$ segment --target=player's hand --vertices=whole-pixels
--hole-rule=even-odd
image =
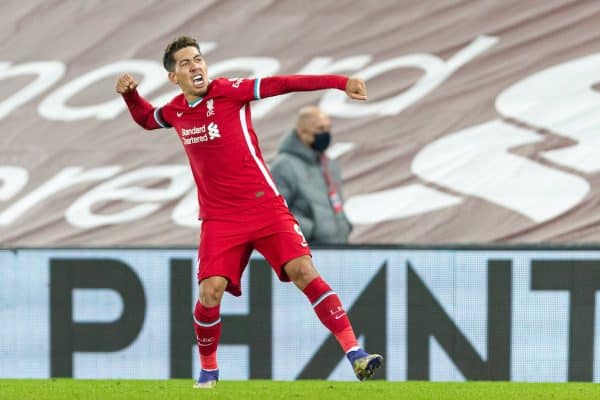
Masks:
[[[121,74],[118,79],[115,88],[118,93],[123,94],[130,92],[136,89],[138,85],[138,83],[131,75],[127,74]]]
[[[346,93],[350,98],[358,100],[367,100],[366,85],[363,79],[355,77],[352,77],[348,79],[346,87]]]

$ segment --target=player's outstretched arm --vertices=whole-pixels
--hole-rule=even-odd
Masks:
[[[125,73],[119,76],[115,86],[115,90],[122,95],[133,118],[142,128],[149,130],[162,128],[167,126],[163,121],[162,125],[157,122],[156,118],[162,118],[162,115],[157,116],[155,112],[155,107],[142,97],[137,91],[138,82],[130,75]]]
[[[351,99],[366,100],[366,86],[364,80],[354,77],[350,78],[340,75],[289,75],[287,76],[273,76],[255,80],[255,85],[253,95],[253,99],[259,99],[283,94],[293,92],[310,91],[326,89],[337,89],[345,92]]]

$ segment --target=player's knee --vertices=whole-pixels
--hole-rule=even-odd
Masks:
[[[220,304],[222,296],[223,296],[223,292],[213,287],[209,287],[201,291],[200,296],[200,301],[204,306],[208,307],[212,307]]]
[[[294,260],[287,266],[286,271],[289,277],[298,287],[302,289],[318,276],[318,273],[309,257],[301,257],[301,258]]]
[[[202,281],[200,285],[200,292],[199,296],[201,304],[207,307],[212,307],[220,304],[223,295],[225,290],[226,285],[223,285],[222,282],[213,280],[209,279]]]

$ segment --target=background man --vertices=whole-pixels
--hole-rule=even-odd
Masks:
[[[352,227],[343,209],[343,199],[341,189],[341,173],[338,164],[326,155],[325,151],[331,140],[331,122],[329,117],[317,107],[307,106],[299,111],[295,127],[281,142],[277,156],[271,166],[271,171],[280,192],[285,198],[290,211],[294,214],[307,241],[312,244],[334,244],[347,243]]]

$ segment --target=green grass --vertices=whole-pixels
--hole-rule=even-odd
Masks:
[[[472,400],[491,399],[538,399],[567,400],[583,399],[587,400],[600,399],[600,387],[591,383],[567,383],[549,384],[498,382],[445,383],[439,382],[393,382],[377,381],[363,382],[297,381],[290,382],[254,380],[250,381],[221,381],[215,390],[200,390],[192,389],[193,380],[165,380],[161,381],[137,380],[86,380],[58,379],[36,380],[0,380],[0,400],[34,399],[38,400],[59,399],[100,399],[104,400],[121,399],[167,400],[182,399],[218,399],[222,400],[259,399],[313,399],[317,400],[340,399],[344,400],[363,399],[408,399],[412,400],[429,399],[441,400],[450,399]]]

